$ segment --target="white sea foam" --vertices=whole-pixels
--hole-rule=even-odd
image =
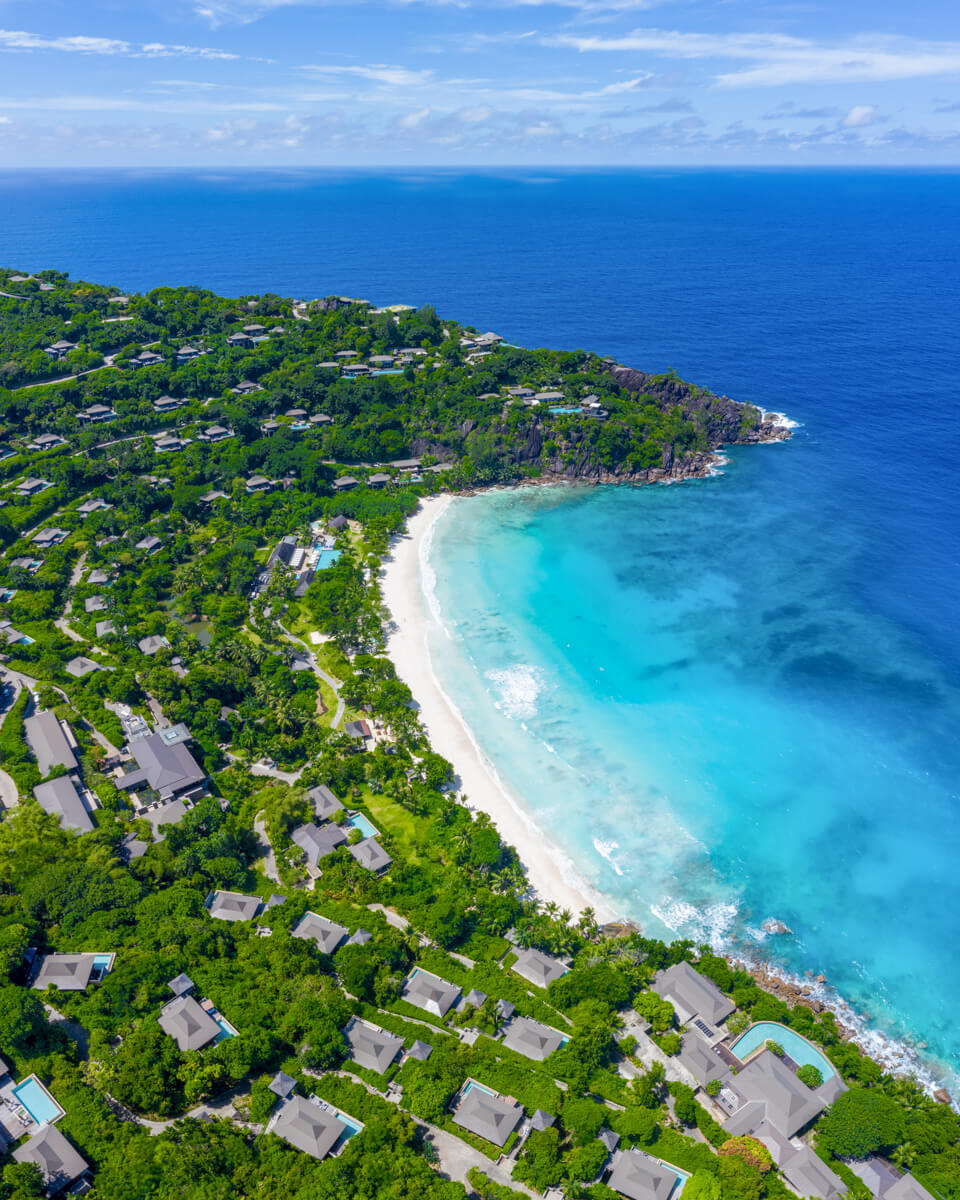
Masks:
[[[892,1074],[913,1077],[929,1092],[946,1086],[955,1097],[960,1080],[946,1071],[938,1073],[930,1063],[923,1060],[921,1053],[925,1046],[914,1046],[904,1039],[891,1036],[871,1025],[866,1017],[856,1011],[832,985],[790,972],[775,963],[746,954],[738,954],[727,947],[727,957],[749,969],[760,969],[791,987],[804,990],[810,998],[818,1001],[835,1014],[840,1022],[853,1032],[852,1042]]]
[[[485,677],[496,687],[499,697],[495,705],[510,718],[536,717],[538,711],[537,701],[546,686],[542,670],[531,664],[519,664],[511,667],[487,671]]]
[[[770,961],[760,949],[769,936],[761,927],[745,923],[738,925],[739,908],[734,901],[721,901],[700,907],[670,895],[648,909],[674,935],[689,938],[751,968],[761,969],[790,985],[806,989],[808,995],[826,1005],[853,1034],[853,1041],[890,1073],[915,1077],[928,1091],[943,1085],[955,1093],[960,1089],[960,1081],[922,1058],[924,1044],[913,1045],[876,1029],[832,987],[792,973]],[[501,705],[507,715],[535,715],[544,680],[527,663],[487,675],[502,690]],[[543,845],[547,840],[524,805],[513,795],[480,745],[460,710],[438,680],[428,647],[426,657],[432,680],[471,743],[483,767],[501,795],[524,824],[531,838]],[[599,913],[612,916],[623,903],[601,893],[589,884],[566,854],[555,843],[549,842],[547,849],[563,880],[587,896]],[[423,592],[435,628],[450,640],[455,636],[443,618],[436,594],[436,575],[429,561],[433,526],[421,541],[419,557]],[[593,846],[620,876],[623,872],[612,858],[619,846],[615,841],[596,839]],[[686,830],[674,828],[671,834],[698,843]],[[777,413],[786,428],[795,428],[798,424]],[[747,938],[757,952],[751,952]]]
[[[659,921],[677,935],[708,945],[717,953],[723,953],[729,946],[731,931],[738,914],[737,903],[720,901],[700,908],[686,901],[666,896],[660,904],[650,904],[650,910]]]
[[[800,423],[788,417],[785,413],[769,410],[760,409],[764,419],[768,418],[772,418],[772,424],[779,428],[792,429],[798,428]]]
[[[614,857],[614,852],[620,848],[618,842],[614,841],[608,841],[604,842],[596,838],[593,841],[593,846],[597,851],[611,866],[618,876],[623,876],[624,872],[618,865]]]

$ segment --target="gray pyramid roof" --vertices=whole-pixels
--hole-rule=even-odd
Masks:
[[[232,921],[245,921],[255,919],[261,905],[260,897],[228,891],[217,891],[212,894],[208,907],[210,916],[217,919]]]
[[[392,863],[392,859],[372,836],[348,847],[349,852],[361,866],[373,872],[378,873],[388,868]]]
[[[313,801],[313,811],[323,820],[328,820],[333,815],[344,807],[324,783],[318,787],[312,787],[307,793],[307,798]]]
[[[324,1159],[333,1149],[347,1128],[333,1115],[299,1096],[293,1096],[283,1104],[270,1126],[270,1130],[298,1149],[317,1159]]]
[[[84,990],[88,986],[93,967],[95,955],[91,952],[81,954],[49,954],[43,958],[40,970],[32,985],[34,989],[45,990],[50,984],[62,991]]]
[[[460,995],[460,987],[420,968],[415,968],[404,984],[402,994],[403,999],[412,1004],[442,1018],[457,1000]]]
[[[490,1094],[474,1086],[459,1102],[452,1118],[455,1123],[496,1145],[503,1146],[522,1118],[524,1110],[518,1105]]]
[[[296,1087],[296,1082],[293,1078],[281,1071],[276,1074],[269,1084],[267,1088],[282,1099],[286,1099]]]
[[[192,996],[183,995],[170,1002],[162,1011],[158,1020],[164,1031],[176,1040],[180,1049],[184,1052],[201,1049],[214,1039],[221,1031],[217,1024]]]
[[[627,1151],[617,1151],[614,1156],[612,1172],[608,1180],[608,1186],[632,1200],[668,1200],[678,1179],[677,1171],[632,1148]]]
[[[709,1025],[714,1026],[719,1024],[734,1011],[735,1005],[708,979],[684,961],[658,973],[652,985],[652,990],[672,1004],[681,1022],[686,1022],[698,1016]]]
[[[536,986],[546,988],[548,984],[561,977],[567,970],[558,960],[536,949],[520,949],[517,954],[517,960],[511,969]]]
[[[314,940],[319,949],[326,954],[331,954],[346,940],[349,931],[345,928],[312,911],[308,911],[291,931],[292,935],[297,938]]]
[[[542,1061],[562,1045],[563,1037],[559,1032],[526,1017],[516,1017],[511,1022],[503,1038],[503,1043],[506,1047],[531,1059]]]
[[[319,861],[347,842],[347,836],[339,826],[332,824],[327,824],[320,827],[310,822],[293,829],[290,839],[304,851],[307,863],[315,868]]]
[[[387,1070],[403,1048],[403,1039],[354,1017],[343,1031],[351,1052],[350,1058],[359,1065],[381,1074]]]
[[[781,1060],[770,1051],[764,1051],[738,1072],[731,1082],[732,1086],[743,1098],[745,1104],[725,1122],[725,1128],[735,1135],[751,1133],[758,1124],[757,1113],[784,1137],[791,1138],[813,1120],[825,1107],[823,1099],[801,1082]]]
[[[65,1188],[88,1169],[88,1164],[56,1126],[47,1124],[32,1136],[27,1143],[13,1152],[13,1158],[19,1163],[35,1163],[40,1169],[47,1193],[52,1194]]]

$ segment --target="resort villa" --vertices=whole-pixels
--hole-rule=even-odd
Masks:
[[[531,1059],[542,1061],[567,1041],[566,1037],[558,1031],[525,1017],[515,1017],[509,1023],[502,1040],[506,1047]]]
[[[282,1138],[295,1148],[317,1159],[323,1159],[342,1150],[348,1140],[363,1130],[364,1125],[315,1097],[308,1100],[292,1094],[271,1117],[266,1127],[266,1132],[273,1133]]]
[[[679,1195],[681,1187],[688,1177],[685,1173],[635,1148],[624,1151],[616,1151],[613,1156],[610,1173],[606,1185],[631,1200],[670,1200]]]
[[[321,859],[334,852],[338,847],[347,843],[347,836],[339,825],[327,824],[319,827],[311,822],[295,828],[291,834],[291,840],[303,850],[308,870],[316,870]]]
[[[125,752],[136,761],[138,768],[115,777],[115,787],[129,795],[137,815],[146,817],[155,826],[180,820],[184,813],[205,790],[207,777],[184,744],[191,736],[185,725],[179,724],[148,733],[143,733],[131,739]],[[144,653],[155,652],[156,646]]]
[[[29,1075],[17,1083],[12,1076],[8,1064],[0,1058],[0,1152],[11,1153],[16,1163],[33,1163],[40,1169],[44,1193],[50,1197],[57,1196],[73,1184],[87,1176],[89,1165],[56,1126],[66,1112],[35,1074]],[[27,1141],[13,1149],[17,1142],[26,1135]]]
[[[452,1104],[452,1118],[454,1123],[501,1148],[520,1123],[524,1115],[523,1108],[513,1100],[501,1096],[472,1079],[468,1079]]]
[[[207,899],[206,906],[212,918],[234,922],[253,920],[259,913],[262,907],[262,903],[259,897],[228,891],[217,890],[211,893]]]
[[[517,951],[516,959],[511,969],[530,983],[544,989],[552,982],[566,973],[568,968],[556,959],[538,950],[532,949],[522,949]]]
[[[94,826],[90,814],[93,804],[93,796],[83,788],[76,776],[71,774],[62,776],[36,785],[33,790],[36,799],[44,811],[59,818],[61,828],[77,830],[82,833],[93,832]]]
[[[442,979],[432,973],[417,967],[409,974],[404,983],[402,991],[402,998],[411,1004],[424,1010],[442,1019],[450,1009],[460,998],[461,990],[458,986]]]
[[[386,1072],[403,1050],[403,1039],[357,1017],[352,1017],[343,1031],[350,1050],[350,1059],[358,1065],[379,1074]]]
[[[181,1051],[185,1052],[201,1050],[211,1043],[221,1041],[227,1037],[237,1036],[237,1031],[218,1011],[210,999],[198,1001],[190,994],[195,985],[188,975],[181,974],[167,984],[176,997],[164,1006],[158,1019],[161,1029],[176,1041]]]
[[[76,954],[54,953],[43,957],[38,971],[31,985],[34,989],[42,991],[51,986],[60,991],[83,991],[92,983],[99,983],[112,968],[115,958],[114,953],[84,953]]]
[[[349,929],[331,921],[312,911],[307,911],[295,927],[291,928],[291,936],[314,941],[320,951],[325,954],[331,954],[349,938]]]

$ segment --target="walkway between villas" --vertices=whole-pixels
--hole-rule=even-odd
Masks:
[[[345,702],[341,695],[339,689],[343,686],[342,681],[324,671],[319,665],[314,654],[305,642],[290,633],[281,623],[279,628],[287,640],[301,649],[304,657],[318,678],[328,685],[335,694],[337,701],[337,705],[334,716],[331,722],[330,728],[336,730],[342,722],[345,710]]]
[[[260,843],[262,851],[260,855],[266,876],[275,883],[281,883],[276,863],[275,853],[266,831],[264,814],[261,810],[256,816],[253,827]]]

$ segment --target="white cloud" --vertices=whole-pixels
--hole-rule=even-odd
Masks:
[[[877,36],[862,36],[839,45],[822,45],[810,40],[779,34],[742,33],[728,34],[705,34],[653,29],[638,29],[627,35],[609,37],[562,35],[541,39],[544,45],[576,49],[581,52],[652,53],[664,58],[695,60],[724,59],[755,61],[758,65],[716,74],[715,83],[722,87],[767,86],[820,82],[874,82],[960,73],[960,43],[923,43]]]
[[[33,97],[0,97],[0,108],[25,111],[72,112],[88,112],[135,111],[190,115],[209,112],[250,112],[261,113],[287,111],[290,106],[267,101],[216,102],[196,100],[160,100],[155,97],[148,100],[139,100],[133,97],[112,95],[45,95]]]
[[[403,129],[413,129],[422,124],[431,115],[431,110],[428,106],[417,111],[410,113],[401,118],[398,123]]]
[[[240,56],[217,49],[160,43],[132,43],[116,39],[78,35],[55,37],[51,38],[25,31],[0,30],[0,50],[23,51],[48,50],[93,55],[122,56],[157,58],[176,57],[194,57],[217,60],[237,60]]]
[[[434,72],[428,70],[413,70],[405,67],[380,64],[361,66],[346,66],[307,64],[300,69],[315,73],[353,76],[395,87],[423,85],[431,81]]]
[[[857,105],[852,107],[842,121],[843,126],[849,128],[857,128],[867,126],[875,123],[880,119],[877,107],[872,105]]]

